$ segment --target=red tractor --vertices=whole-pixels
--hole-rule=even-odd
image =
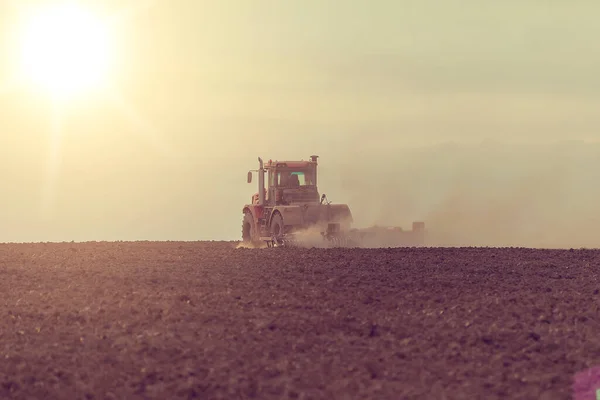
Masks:
[[[396,247],[396,245],[422,245],[424,238],[424,223],[413,223],[413,231],[403,231],[399,228],[381,228],[375,227],[362,230],[352,229],[353,217],[347,204],[331,204],[325,194],[320,195],[317,186],[317,156],[311,156],[309,161],[270,161],[266,163],[259,157],[259,169],[254,171],[258,173],[258,192],[253,195],[251,203],[243,206],[242,238],[244,243],[257,247],[264,243],[270,247],[309,244],[315,247],[330,246],[355,247],[370,247],[385,242],[384,247]],[[247,181],[251,184],[253,171],[249,171]],[[268,180],[265,188],[265,172]]]

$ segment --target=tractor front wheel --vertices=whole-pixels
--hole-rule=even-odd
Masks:
[[[250,212],[245,212],[242,225],[242,239],[245,244],[253,245],[252,246],[257,248],[260,244],[259,235],[257,231],[255,222],[253,217]]]

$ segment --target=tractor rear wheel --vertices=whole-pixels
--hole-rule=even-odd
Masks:
[[[258,247],[260,244],[259,235],[257,231],[255,222],[253,216],[249,211],[244,214],[242,225],[242,241],[246,244],[253,245],[251,246]]]

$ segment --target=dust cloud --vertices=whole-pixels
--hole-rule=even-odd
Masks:
[[[425,221],[429,246],[471,246],[578,247],[598,247],[600,240],[598,209],[600,202],[600,190],[597,183],[600,173],[600,145],[575,141],[541,145],[514,144],[486,141],[476,145],[448,143],[429,147],[392,152],[381,148],[378,154],[362,154],[363,163],[349,160],[340,163],[346,177],[341,180],[338,194],[346,199],[352,210],[356,225],[363,227],[374,225],[398,225],[410,230],[412,221]]]
[[[241,242],[237,243],[235,248],[238,249],[242,249],[240,248],[247,249],[262,248],[266,248],[268,247],[266,243],[263,243],[256,245],[249,243],[245,243],[247,242],[239,241]]]

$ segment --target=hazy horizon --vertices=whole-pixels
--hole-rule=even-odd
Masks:
[[[88,3],[100,14],[119,15],[127,4],[130,15],[115,28],[114,65],[108,99],[91,94],[58,110],[37,91],[11,86],[16,40],[11,30],[21,12],[20,5],[33,2],[0,1],[0,21],[4,27],[0,53],[1,167],[4,189],[0,205],[0,241],[162,240],[239,240],[243,206],[257,189],[244,181],[247,170],[256,168],[256,158],[298,159],[320,154],[320,190],[335,202],[348,202],[359,225],[367,225],[387,220],[408,227],[412,220],[424,220],[441,243],[498,245],[514,241],[526,246],[593,246],[598,236],[592,220],[599,194],[580,179],[600,165],[600,146],[576,145],[566,165],[555,162],[565,152],[563,145],[546,146],[571,140],[600,142],[600,85],[595,75],[600,59],[593,40],[600,32],[596,19],[600,3],[544,1],[384,1],[242,2],[96,0]],[[506,151],[479,145],[490,140],[512,146]],[[400,201],[402,205],[392,216],[382,212]],[[463,231],[454,236],[450,233],[454,227]]]

